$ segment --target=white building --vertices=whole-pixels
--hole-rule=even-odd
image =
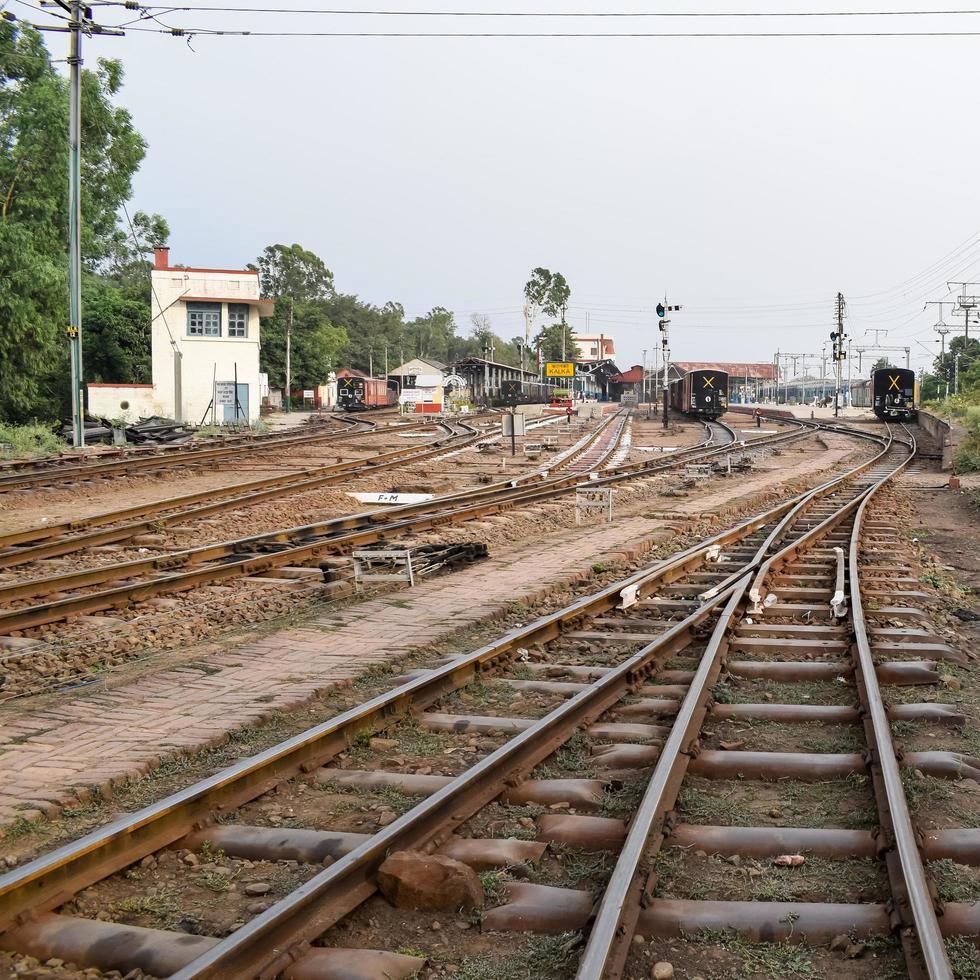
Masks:
[[[440,362],[418,357],[394,367],[386,377],[399,383],[399,404],[413,403],[417,411],[427,411],[418,407],[423,404],[431,406],[441,406],[443,401],[443,388],[445,366]]]
[[[574,359],[581,363],[586,363],[615,358],[614,341],[610,335],[600,334],[586,334],[575,331],[574,337],[577,348],[577,355]]]
[[[88,385],[89,409],[93,414],[132,421],[141,416],[162,415],[192,424],[257,421],[261,402],[259,362],[260,340],[260,316],[272,315],[275,303],[260,298],[257,271],[170,266],[168,248],[155,249],[151,301],[152,385]]]

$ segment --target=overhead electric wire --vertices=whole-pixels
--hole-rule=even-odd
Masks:
[[[416,17],[589,19],[672,18],[802,18],[940,16],[979,15],[980,9],[899,10],[891,9],[866,11],[848,10],[826,11],[577,11],[412,10],[278,7],[202,5],[163,5],[139,4],[143,9],[173,12],[216,12],[345,16]],[[133,5],[120,0],[113,2],[100,2],[97,6],[117,6],[134,9]]]
[[[980,36],[980,31],[868,31],[772,32],[493,32],[444,32],[362,31],[263,31],[205,28],[176,28],[169,30],[141,27],[131,27],[126,30],[190,36],[313,38],[411,38],[434,39],[465,38],[488,39],[707,39],[822,38],[907,38],[972,37]]]

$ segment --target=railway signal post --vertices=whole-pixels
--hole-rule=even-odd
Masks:
[[[838,292],[836,300],[836,308],[837,326],[836,330],[831,332],[830,336],[833,343],[833,358],[836,378],[834,413],[835,417],[839,417],[840,411],[841,378],[842,366],[842,361],[846,359],[845,341],[847,336],[843,329],[843,320],[845,313],[845,302],[842,293]]]
[[[661,340],[663,352],[664,376],[663,390],[664,394],[663,413],[663,428],[668,430],[669,424],[668,404],[669,396],[669,359],[670,355],[668,330],[670,322],[667,313],[681,310],[679,305],[668,306],[663,303],[658,303],[656,309],[659,320],[659,327],[661,334]]]
[[[514,380],[504,380],[503,385],[503,395],[506,403],[510,404],[511,410],[509,416],[504,416],[503,434],[508,435],[508,426],[511,442],[512,456],[516,456],[516,439],[517,431],[516,406],[523,393],[523,382]],[[520,435],[524,434],[522,424]]]

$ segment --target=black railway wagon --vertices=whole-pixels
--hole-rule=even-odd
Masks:
[[[397,404],[397,393],[384,379],[364,378],[357,376],[345,376],[338,379],[338,405],[341,410],[351,412],[382,408]]]
[[[873,411],[878,418],[887,421],[916,419],[916,387],[915,372],[909,369],[889,367],[876,369],[872,374],[871,383]]]
[[[724,414],[727,409],[728,375],[726,371],[714,370],[695,370],[670,383],[670,406],[674,411],[681,412],[694,417],[714,419]]]

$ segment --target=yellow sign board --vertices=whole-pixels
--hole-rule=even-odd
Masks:
[[[546,377],[574,377],[575,373],[575,367],[574,362],[546,362]]]

